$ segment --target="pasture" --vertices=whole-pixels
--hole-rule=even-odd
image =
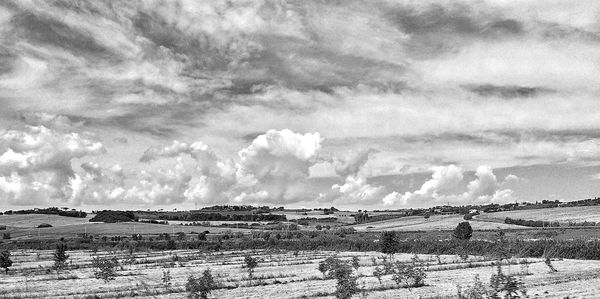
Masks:
[[[358,231],[385,231],[389,230],[400,231],[426,231],[451,230],[455,228],[458,223],[464,221],[463,216],[461,215],[434,215],[426,219],[424,216],[410,216],[355,225],[352,226]],[[478,219],[474,219],[470,222],[474,230],[487,230],[510,229],[523,229],[523,226],[505,224],[503,223],[488,221],[475,221]]]
[[[509,217],[515,219],[536,220],[545,221],[559,221],[561,224],[571,222],[582,222],[587,221],[600,222],[600,206],[583,206],[581,207],[564,207],[540,209],[507,211],[490,213],[485,213],[475,216],[475,219],[484,220],[490,220],[503,222],[506,217]]]

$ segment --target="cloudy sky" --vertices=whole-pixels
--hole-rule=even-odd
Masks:
[[[600,194],[600,3],[594,0],[534,1],[216,1],[18,1],[0,1],[0,207],[45,206],[147,208],[191,208],[217,204],[263,204],[272,206],[389,209],[449,204],[582,199]]]

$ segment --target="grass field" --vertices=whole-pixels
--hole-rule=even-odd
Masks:
[[[97,255],[87,251],[71,251],[69,268],[58,274],[50,269],[52,265],[52,251],[25,251],[13,251],[14,265],[9,274],[0,274],[0,297],[23,298],[33,297],[56,298],[83,298],[90,295],[96,295],[102,298],[126,297],[155,298],[185,298],[185,281],[190,274],[199,274],[204,270],[210,268],[219,285],[209,298],[334,298],[332,292],[335,288],[335,279],[324,279],[317,269],[318,262],[335,253],[318,251],[310,252],[258,251],[207,253],[190,250],[182,250],[166,252],[138,252],[134,254],[135,261],[131,264],[122,263],[128,258],[125,252],[101,253],[96,254],[117,256],[122,262],[118,270],[116,280],[106,283],[95,278],[90,263],[92,257]],[[374,252],[353,253],[343,251],[337,255],[344,260],[355,256],[359,258],[359,285],[366,290],[364,297],[360,294],[355,298],[430,298],[435,297],[450,298],[456,295],[458,283],[464,286],[471,283],[477,273],[485,284],[495,270],[489,261],[479,257],[473,257],[463,260],[457,256],[418,255],[419,259],[425,262],[427,277],[423,287],[409,289],[396,287],[390,277],[384,277],[381,285],[373,275],[373,258],[382,254]],[[551,273],[541,259],[527,259],[529,275],[523,275],[522,267],[516,264],[503,266],[504,272],[519,275],[525,284],[530,296],[543,298],[592,297],[600,292],[600,261],[581,261],[567,260],[552,262],[559,272]],[[244,254],[250,254],[260,259],[252,282],[248,278],[247,271],[242,267]],[[170,271],[172,285],[166,289],[161,280],[164,270]],[[409,254],[398,254],[395,259],[408,262],[413,256]]]
[[[484,213],[475,217],[476,219],[487,220],[495,220],[503,222],[506,217],[509,217],[515,219],[534,220],[549,221],[557,221],[563,223],[568,223],[569,221],[580,222],[589,221],[600,222],[600,206],[587,206],[583,207],[566,207],[542,209],[508,211],[491,213]]]
[[[68,217],[56,215],[42,214],[29,214],[19,215],[13,214],[15,215],[0,215],[0,225],[5,225],[9,227],[28,228],[36,227],[42,223],[46,223],[50,224],[55,227],[64,226],[68,226],[80,224],[89,223],[89,219],[93,218],[95,214],[88,214],[86,218]]]
[[[412,231],[419,230],[423,231],[440,230],[451,230],[455,228],[458,223],[465,221],[462,215],[434,215],[427,219],[422,216],[411,216],[356,225],[352,226],[359,231],[385,231],[389,230],[400,231]],[[502,223],[483,221],[470,221],[471,225],[474,230],[486,230],[509,229],[523,229],[523,226],[511,225]]]
[[[107,235],[155,234],[166,233],[173,234],[179,232],[189,233],[194,232],[202,232],[207,230],[212,233],[220,233],[225,231],[238,232],[248,232],[251,230],[245,229],[238,229],[234,226],[230,227],[180,226],[182,225],[165,225],[135,222],[111,223],[106,223],[88,222],[94,215],[89,215],[85,218],[68,217],[55,215],[33,214],[27,214],[25,215],[0,215],[0,225],[6,225],[8,229],[2,232],[10,232],[12,239],[25,239],[30,237],[49,238],[72,237],[78,234]],[[49,228],[36,228],[40,223],[47,223],[53,226]]]

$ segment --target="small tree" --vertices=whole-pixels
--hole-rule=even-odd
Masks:
[[[380,251],[385,254],[389,254],[391,258],[398,251],[398,247],[399,243],[397,239],[396,234],[394,231],[386,231],[384,232],[383,232],[380,238]]]
[[[66,262],[69,257],[70,256],[66,254],[67,249],[67,245],[65,243],[61,242],[57,244],[55,251],[53,255],[54,264],[54,268],[58,271],[63,269],[66,268]]]
[[[244,258],[245,266],[248,270],[247,269],[248,273],[250,282],[252,281],[253,277],[254,270],[258,265],[258,260],[255,258],[249,255],[246,255]]]
[[[321,261],[318,266],[318,270],[322,273],[324,279],[326,278],[327,270],[328,272],[329,268],[326,262],[325,261]]]
[[[8,274],[9,269],[8,268],[12,266],[13,263],[10,257],[11,254],[9,250],[5,250],[1,252],[0,253],[0,267],[4,268],[6,274]]]
[[[325,278],[333,278],[337,280],[335,296],[339,299],[346,299],[351,298],[351,296],[359,291],[356,275],[353,275],[353,268],[350,262],[342,260],[335,256],[331,256],[319,263],[319,269],[323,274]]]
[[[469,222],[465,221],[458,224],[456,228],[454,230],[452,236],[457,239],[462,240],[468,240],[472,237],[472,233],[473,231],[471,226]]]
[[[382,278],[385,274],[385,272],[384,268],[377,266],[376,266],[373,271],[373,276],[376,277],[380,284],[382,284]]]
[[[104,280],[105,283],[107,283],[111,280],[114,280],[116,276],[116,272],[115,268],[119,263],[116,257],[109,258],[105,257],[94,257],[92,261],[92,265],[95,269],[94,272],[95,278]]]
[[[210,292],[216,288],[216,284],[212,275],[209,268],[204,271],[202,276],[198,278],[194,277],[194,275],[190,275],[186,284],[186,291],[188,291],[188,298],[193,299],[207,299]]]
[[[172,278],[171,273],[170,275],[170,270],[163,270],[163,275],[161,279],[161,280],[166,291],[168,291],[172,284],[171,282]]]

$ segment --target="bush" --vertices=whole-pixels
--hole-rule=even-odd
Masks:
[[[462,240],[468,240],[472,237],[472,233],[473,231],[471,226],[469,222],[465,221],[458,224],[456,228],[454,230],[452,236],[457,239]]]
[[[11,234],[8,232],[4,233],[3,234],[3,239],[11,239]]]
[[[422,266],[413,261],[412,263],[408,264],[397,261],[394,268],[392,276],[392,279],[400,288],[403,283],[407,287],[419,287],[424,285],[424,281],[426,277],[426,274]]]
[[[53,255],[54,264],[54,268],[58,271],[64,269],[66,266],[66,261],[69,257],[70,256],[66,254],[67,249],[67,245],[65,243],[61,242],[62,243],[57,244],[55,251]]]
[[[512,275],[507,275],[503,274],[500,263],[499,261],[497,264],[497,272],[491,276],[490,281],[490,286],[492,291],[491,298],[520,298],[525,296],[526,294],[523,283],[519,279]]]
[[[210,292],[216,288],[216,284],[212,275],[209,268],[204,271],[202,277],[196,278],[193,274],[189,276],[186,285],[186,291],[188,291],[188,298],[195,299],[207,299]]]
[[[42,223],[38,225],[37,228],[46,228],[53,227],[53,226],[47,223]]]
[[[380,252],[387,254],[392,255],[398,252],[398,245],[399,243],[396,237],[396,233],[393,231],[387,231],[383,232],[380,238]]]
[[[358,293],[357,278],[352,272],[353,272],[351,264],[347,261],[343,261],[335,256],[331,256],[319,263],[319,269],[323,274],[325,278],[333,278],[337,280],[335,296],[339,299],[347,299],[352,297],[352,295]]]
[[[8,268],[12,266],[13,263],[11,259],[10,258],[11,253],[7,250],[3,250],[5,251],[0,252],[0,267],[4,268],[5,272],[8,274],[9,269]]]
[[[95,278],[104,280],[105,283],[107,283],[111,280],[114,280],[116,276],[116,272],[115,268],[117,267],[119,263],[116,257],[109,258],[107,257],[94,257],[92,261],[92,267],[95,267],[94,274]]]
[[[255,258],[249,255],[246,255],[244,258],[245,267],[248,269],[248,273],[250,281],[252,281],[254,269],[258,266],[258,260]]]

